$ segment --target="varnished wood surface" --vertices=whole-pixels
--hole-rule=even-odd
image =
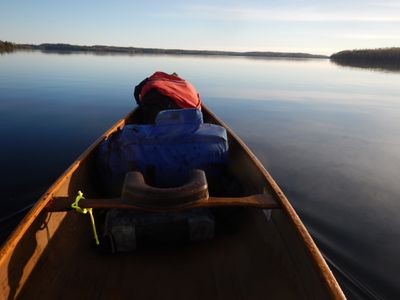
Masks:
[[[237,213],[231,223],[219,226],[218,237],[212,240],[194,243],[143,248],[133,253],[112,255],[100,255],[93,249],[91,233],[84,216],[70,212],[64,221],[61,230],[54,236],[53,241],[39,261],[29,280],[21,292],[18,299],[185,299],[300,299],[306,299],[302,291],[298,290],[290,275],[290,269],[282,268],[282,262],[286,257],[272,246],[279,243],[272,234],[264,233],[264,227],[261,232],[251,217],[251,212]],[[264,234],[264,239],[260,239],[259,234]],[[264,222],[263,227],[269,225]]]

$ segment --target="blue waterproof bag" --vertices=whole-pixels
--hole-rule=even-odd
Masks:
[[[205,171],[208,180],[221,174],[228,158],[228,145],[226,129],[217,125],[203,123],[202,113],[197,109],[164,110],[158,114],[155,123],[150,125],[127,125],[120,131],[114,134],[100,144],[98,151],[98,167],[105,186],[110,194],[117,195],[121,192],[122,184],[126,173],[133,170],[142,172],[149,183],[159,187],[170,187],[179,186],[186,183],[189,174],[192,169],[201,169]]]

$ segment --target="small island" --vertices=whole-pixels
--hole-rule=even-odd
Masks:
[[[400,71],[400,47],[393,47],[391,48],[368,49],[354,50],[349,50],[343,51],[333,54],[330,58],[333,62],[343,66],[348,66],[364,68],[376,69],[380,69],[394,71]]]
[[[7,50],[3,51],[0,47],[0,52],[10,52],[18,50],[38,50],[44,52],[70,53],[75,52],[86,52],[102,54],[128,54],[132,55],[139,54],[155,54],[178,55],[191,55],[214,56],[234,56],[260,58],[302,58],[306,59],[311,58],[330,58],[327,56],[304,53],[276,52],[263,52],[259,51],[245,52],[223,51],[205,50],[192,50],[172,49],[150,48],[128,47],[107,46],[101,45],[86,46],[80,45],[75,45],[60,43],[53,44],[47,43],[37,45],[29,44],[16,44],[9,42],[4,42],[0,41],[0,45],[7,44]]]

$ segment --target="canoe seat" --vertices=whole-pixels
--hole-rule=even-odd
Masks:
[[[126,174],[121,195],[121,201],[130,204],[149,207],[154,206],[160,207],[165,206],[174,206],[203,200],[204,201],[209,199],[207,180],[203,170],[194,169],[190,173],[188,182],[178,187],[160,188],[151,186],[146,183],[142,173],[137,171],[130,172]]]

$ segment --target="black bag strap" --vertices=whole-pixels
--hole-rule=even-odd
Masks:
[[[134,93],[134,97],[136,101],[137,104],[140,105],[140,98],[139,98],[141,91],[143,87],[149,80],[149,78],[147,78],[145,79],[136,86],[135,85]]]

